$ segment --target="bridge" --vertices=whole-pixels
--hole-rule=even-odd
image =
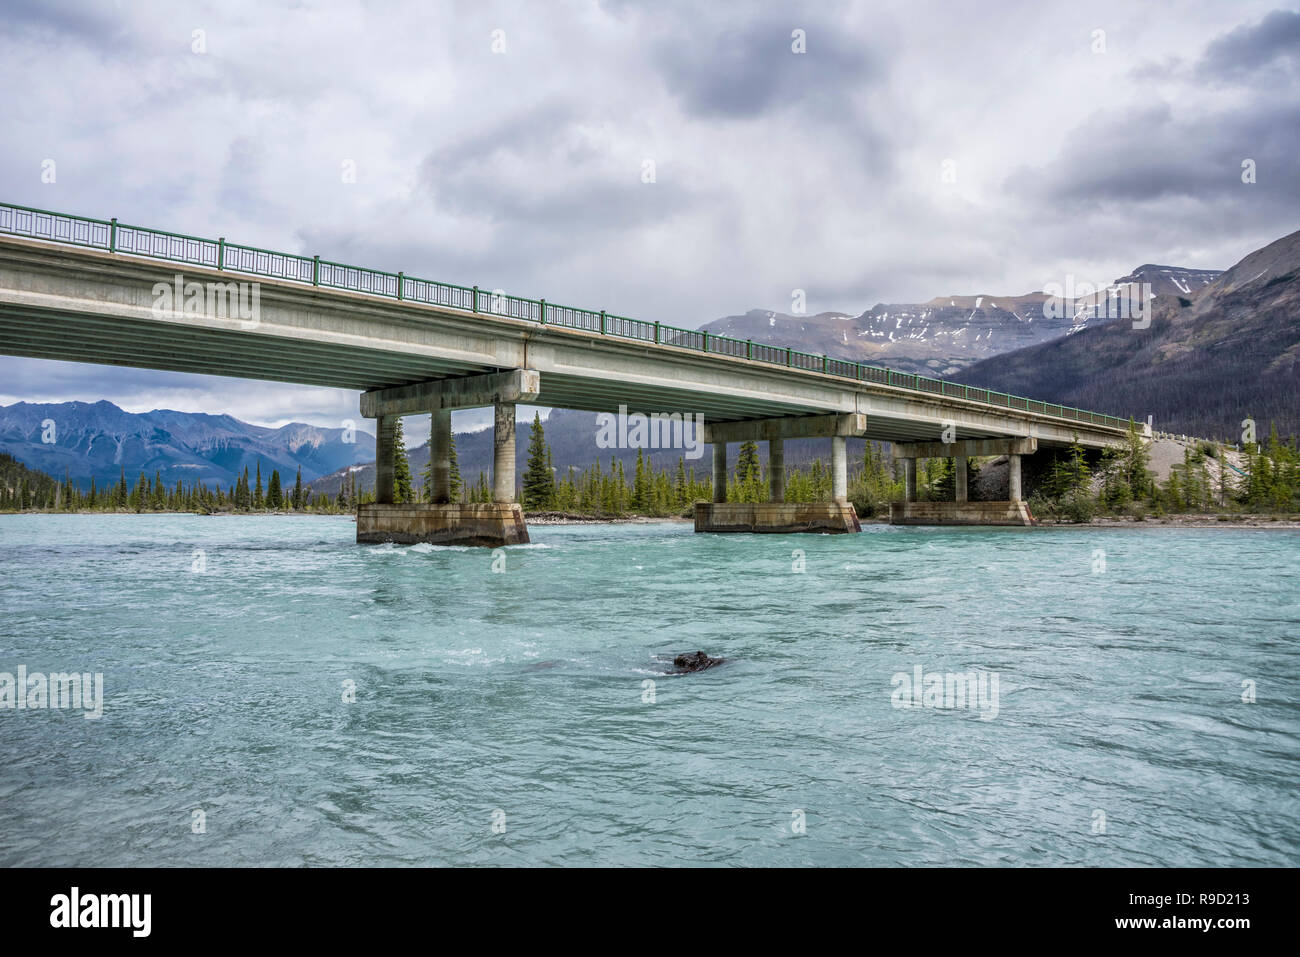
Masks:
[[[230,242],[0,203],[0,352],[12,355],[335,387],[360,391],[362,415],[377,420],[377,501],[358,512],[358,540],[505,543],[528,540],[515,489],[515,407],[519,402],[604,413],[624,407],[665,417],[704,416],[704,440],[713,446],[714,501],[696,505],[697,531],[848,531],[859,527],[847,494],[847,437],[889,441],[904,466],[906,497],[892,509],[895,522],[1021,523],[1028,519],[1021,497],[1021,456],[1075,442],[1090,449],[1122,444],[1130,424],[1121,418],[822,355],[508,294],[501,290],[458,285]],[[494,503],[475,506],[449,502],[450,411],[494,406]],[[433,414],[433,503],[393,503],[393,435],[398,416]],[[784,439],[822,437],[830,441],[833,501],[810,506],[784,503]],[[772,501],[758,506],[726,502],[727,445],[750,440],[768,441]],[[1010,463],[1009,500],[993,504],[966,501],[966,456],[1006,454]],[[916,503],[916,460],[941,455],[956,458],[956,495],[953,503]]]

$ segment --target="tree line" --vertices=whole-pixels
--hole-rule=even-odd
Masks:
[[[208,513],[223,511],[341,511],[339,499],[309,492],[303,484],[299,467],[292,487],[285,489],[277,469],[272,471],[264,487],[260,461],[251,482],[247,466],[235,483],[227,488],[208,486],[196,480],[186,487],[181,479],[171,485],[164,482],[158,470],[152,478],[142,471],[130,486],[123,467],[116,483],[100,489],[92,476],[88,490],[83,490],[66,475],[62,481],[28,468],[6,453],[0,456],[0,511],[42,510],[57,511],[189,512]]]
[[[1064,455],[1057,457],[1042,485],[1030,499],[1030,505],[1035,514],[1075,522],[1087,522],[1099,515],[1160,516],[1167,513],[1247,513],[1292,512],[1300,510],[1300,447],[1295,436],[1283,442],[1274,424],[1266,443],[1246,443],[1242,449],[1245,469],[1230,464],[1227,443],[1203,440],[1185,445],[1183,462],[1172,467],[1165,482],[1157,482],[1150,468],[1148,448],[1131,420],[1123,448],[1105,450],[1093,466],[1076,440]]]
[[[1266,442],[1245,445],[1242,469],[1228,463],[1226,443],[1203,441],[1187,446],[1183,460],[1162,484],[1151,473],[1148,448],[1132,421],[1123,448],[1107,450],[1094,462],[1077,442],[1055,460],[1029,501],[1035,515],[1083,523],[1098,515],[1153,515],[1217,511],[1290,512],[1300,510],[1300,444],[1294,436],[1284,442],[1274,425]],[[116,484],[100,489],[93,478],[85,491],[65,476],[62,481],[28,468],[8,454],[0,454],[0,511],[273,512],[351,513],[358,504],[375,501],[373,490],[357,490],[355,471],[349,471],[334,496],[309,490],[298,469],[292,487],[284,487],[278,470],[272,469],[264,489],[260,461],[251,477],[248,469],[229,487],[164,483],[158,471],[151,480],[143,471],[130,486],[123,469]],[[687,515],[695,502],[712,499],[711,469],[689,468],[683,456],[672,469],[653,469],[640,450],[631,477],[618,460],[556,472],[539,415],[535,415],[530,434],[520,500],[526,512],[554,511],[598,517]],[[848,497],[863,518],[887,513],[889,503],[903,498],[903,487],[881,443],[867,441],[861,462],[852,463]],[[727,499],[734,502],[768,502],[770,477],[760,458],[758,442],[744,442],[728,478]],[[830,466],[817,458],[805,468],[787,468],[785,501],[792,503],[830,501],[833,490]],[[394,502],[432,500],[432,456],[415,485],[399,421],[395,437]],[[950,501],[954,498],[955,460],[933,457],[917,465],[917,499]],[[484,503],[492,501],[492,487],[485,472],[468,484],[461,477],[453,438],[449,449],[451,502]],[[968,458],[968,481],[974,482],[981,460]]]

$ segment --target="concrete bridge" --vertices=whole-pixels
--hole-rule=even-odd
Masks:
[[[358,512],[358,541],[470,542],[488,545],[528,540],[515,492],[515,407],[518,402],[610,413],[621,407],[666,417],[704,416],[704,440],[713,444],[714,501],[696,505],[698,531],[851,531],[859,525],[847,496],[846,438],[854,436],[890,442],[905,468],[906,501],[894,504],[894,521],[1017,523],[1028,520],[1020,496],[1020,456],[1075,441],[1096,449],[1120,444],[1129,424],[1119,418],[848,361],[626,317],[291,254],[0,203],[0,351],[4,354],[357,389],[363,415],[377,420],[377,501]],[[473,506],[450,503],[448,459],[452,409],[495,407],[494,504]],[[393,432],[399,415],[433,414],[433,503],[393,504]],[[833,501],[814,505],[784,504],[783,441],[809,437],[826,438],[831,450]],[[752,439],[769,442],[771,502],[757,506],[726,502],[727,445]],[[1006,453],[1012,466],[1009,499],[1001,503],[965,502],[965,458]],[[958,462],[956,502],[915,503],[915,460],[942,454]]]

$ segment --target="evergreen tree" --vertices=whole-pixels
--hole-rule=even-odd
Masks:
[[[268,508],[272,510],[278,510],[282,509],[284,505],[280,478],[278,471],[273,469],[268,486],[267,499],[266,503]]]
[[[412,475],[405,447],[402,420],[399,416],[395,425],[393,442],[394,446],[393,499],[395,504],[408,503],[414,501],[412,485]]]
[[[652,509],[652,498],[650,488],[650,475],[645,463],[643,450],[638,448],[634,474],[631,504],[633,509],[642,513],[649,513]]]
[[[298,466],[295,483],[292,493],[292,500],[291,505],[294,510],[298,510],[302,509],[304,503],[303,498],[303,490],[301,472],[301,467]]]
[[[555,495],[554,475],[548,463],[548,452],[539,413],[535,412],[535,417],[531,429],[526,469],[523,477],[522,504],[526,511],[544,510],[553,507]]]
[[[141,471],[136,485],[132,491],[130,501],[130,507],[137,512],[142,511],[148,499],[148,480],[143,471]]]
[[[459,468],[454,433],[449,430],[449,472],[450,476],[449,487],[449,498],[452,503],[458,503],[461,499],[464,485]]]
[[[262,481],[259,458],[256,468],[256,484],[254,492],[252,505],[257,510],[262,510],[265,506],[265,500],[263,492]]]
[[[736,470],[737,481],[742,484],[747,483],[752,479],[756,481],[760,471],[758,448],[756,441],[741,442]]]
[[[1130,419],[1125,442],[1125,447],[1121,461],[1131,496],[1135,500],[1150,495],[1152,488],[1152,480],[1149,465],[1149,455],[1146,443],[1138,432],[1135,422]]]
[[[934,501],[955,501],[955,463],[953,457],[945,457],[936,460],[937,466],[931,485],[931,495]]]
[[[393,499],[394,505],[400,505],[404,502],[415,502],[415,494],[411,488],[411,460],[407,459],[406,448],[406,436],[402,429],[402,420],[399,416],[393,431]]]

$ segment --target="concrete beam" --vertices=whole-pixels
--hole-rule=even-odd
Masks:
[[[723,443],[783,439],[860,436],[867,430],[867,415],[860,413],[839,414],[806,416],[794,416],[766,419],[716,423],[705,423],[703,441],[709,443]]]
[[[893,458],[935,458],[1033,454],[1037,449],[1038,440],[1034,437],[1010,439],[980,439],[960,440],[949,443],[935,442],[913,443],[895,443],[892,447]]]
[[[540,391],[540,375],[535,369],[515,369],[504,372],[436,380],[364,392],[361,397],[361,414],[369,419],[384,415],[408,415],[443,410],[474,408],[504,404],[528,403],[536,400]]]

